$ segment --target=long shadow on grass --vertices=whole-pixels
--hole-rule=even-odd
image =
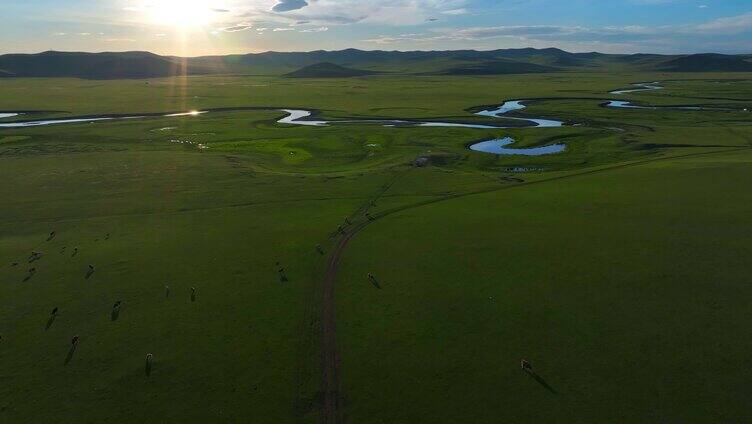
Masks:
[[[120,312],[120,308],[116,308],[112,310],[111,315],[111,321],[113,321],[113,322],[118,320]]]
[[[64,365],[68,365],[71,361],[72,360],[76,350],[76,345],[72,346],[71,347],[67,354],[66,358],[64,362]]]
[[[146,361],[145,368],[145,374],[147,377],[150,376],[152,369],[152,365],[151,361],[147,359]]]
[[[56,315],[51,315],[47,322],[45,327],[45,331],[49,330],[53,324],[56,318]]]
[[[526,371],[528,375],[529,375],[535,380],[542,386],[550,392],[554,394],[558,394],[558,392],[546,382],[543,378],[533,371]]]
[[[372,277],[369,279],[372,284],[375,288],[380,289],[382,288],[379,282],[376,278]]]

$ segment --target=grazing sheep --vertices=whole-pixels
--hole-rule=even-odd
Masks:
[[[278,268],[278,272],[279,276],[281,282],[285,282],[288,281],[285,270],[278,261],[276,264]]]
[[[145,369],[146,374],[148,377],[151,373],[152,364],[153,360],[153,355],[152,353],[148,353],[146,356],[146,360]]]

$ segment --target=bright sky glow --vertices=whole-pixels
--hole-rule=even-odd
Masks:
[[[204,0],[158,0],[145,4],[143,7],[146,11],[150,21],[157,25],[164,25],[184,28],[199,27],[211,24],[215,17],[215,13],[211,10],[210,1]]]
[[[147,50],[162,54],[200,55],[256,52],[269,50],[286,51],[328,50],[349,48],[393,50],[484,49],[531,47],[557,47],[571,51],[599,51],[609,53],[686,53],[703,52],[752,53],[752,0],[336,0],[33,0],[27,1],[1,0],[3,20],[0,29],[0,53],[37,52],[46,50],[97,51]]]

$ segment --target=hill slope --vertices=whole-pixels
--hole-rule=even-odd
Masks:
[[[752,72],[752,62],[748,61],[746,57],[742,56],[738,56],[715,54],[695,54],[672,59],[666,62],[661,66],[661,70],[676,72]]]
[[[378,72],[355,69],[342,66],[327,62],[323,62],[303,67],[296,71],[286,74],[285,77],[292,78],[332,78],[353,77],[377,74]]]
[[[537,73],[548,72],[555,72],[562,69],[559,68],[524,62],[520,62],[508,60],[497,60],[493,61],[488,61],[470,65],[451,68],[437,73],[444,75],[492,75],[515,74]]]
[[[209,73],[195,66],[184,66],[181,61],[174,58],[160,56],[152,53],[144,52],[100,53],[88,53],[48,51],[40,54],[13,54],[0,56],[0,68],[9,74],[19,77],[71,77],[91,79],[117,79],[162,77],[186,74]]]

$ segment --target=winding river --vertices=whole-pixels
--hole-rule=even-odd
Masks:
[[[485,129],[499,129],[520,128],[520,126],[513,126],[497,124],[485,124],[462,122],[452,122],[409,120],[366,119],[320,120],[312,119],[313,111],[299,109],[253,108],[239,107],[241,108],[227,108],[152,115],[124,115],[58,118],[9,122],[0,122],[0,128],[18,128],[64,124],[131,119],[142,119],[162,117],[191,117],[219,111],[226,112],[248,110],[278,110],[288,114],[276,122],[282,124],[309,126],[324,126],[328,125],[361,123],[370,124],[379,124],[392,127],[401,126],[449,127]],[[500,118],[506,113],[526,108],[523,100],[506,102],[499,107],[475,113],[480,116]],[[539,118],[505,117],[504,119],[520,121],[528,124],[529,127],[562,127],[564,122]],[[17,116],[17,113],[3,113],[0,118]]]
[[[498,106],[474,113],[478,116],[518,121],[524,126],[513,126],[501,124],[466,122],[451,122],[412,120],[360,119],[325,120],[313,119],[314,111],[299,109],[284,109],[257,107],[224,108],[162,114],[95,116],[0,122],[0,128],[19,128],[65,124],[132,119],[143,119],[163,117],[192,117],[214,112],[224,112],[248,110],[278,110],[287,114],[276,123],[290,125],[313,126],[322,126],[360,123],[381,125],[391,127],[417,126],[422,127],[448,127],[486,129],[532,128],[556,128],[564,126],[565,122],[540,117],[535,118],[508,116],[509,113],[521,111],[527,107],[526,104],[535,100],[509,100]],[[505,147],[515,142],[512,138],[506,137],[476,143],[470,146],[471,150],[501,155],[520,155],[535,156],[565,152],[566,145],[562,144],[517,149]],[[664,109],[687,110],[705,110],[697,106],[644,106],[621,100],[600,100],[602,107],[625,109]],[[611,91],[610,94],[619,95],[636,92],[664,89],[658,82],[632,84],[634,88]],[[0,112],[0,119],[20,116],[21,112]],[[551,101],[558,99],[545,99]]]
[[[606,100],[604,106],[614,108],[637,109],[660,110],[660,109],[679,110],[692,110],[696,111],[703,110],[713,110],[709,108],[705,108],[697,106],[648,106],[636,105],[628,101],[612,100]]]
[[[611,91],[609,94],[619,95],[637,92],[646,91],[660,90],[664,89],[659,82],[646,83],[644,82],[642,83],[634,83],[631,85],[635,88],[627,89],[622,89]]]
[[[514,138],[508,137],[503,138],[489,140],[473,144],[469,148],[474,151],[497,154],[498,155],[510,155],[537,156],[546,155],[564,152],[566,148],[566,144],[555,144],[537,147],[527,148],[506,148],[515,142]]]

